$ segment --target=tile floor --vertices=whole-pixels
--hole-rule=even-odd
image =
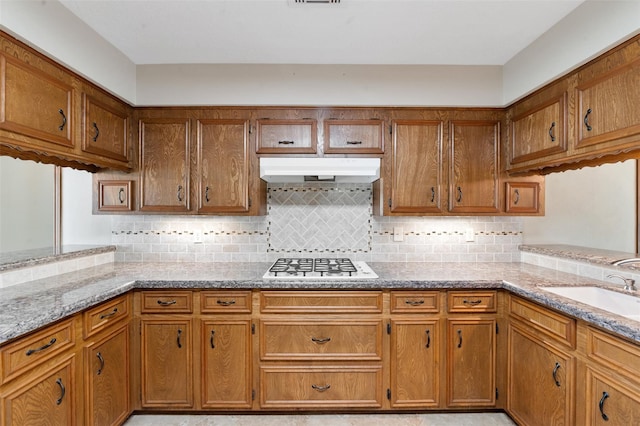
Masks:
[[[330,414],[308,415],[297,414],[287,415],[133,415],[123,426],[207,426],[211,425],[220,426],[374,426],[378,425],[403,426],[512,426],[516,424],[504,413],[465,413],[459,414],[437,413],[429,414],[354,414],[336,415]]]

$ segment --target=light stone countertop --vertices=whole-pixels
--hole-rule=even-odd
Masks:
[[[262,276],[270,264],[266,263],[113,263],[45,279],[0,289],[0,344],[8,341],[133,289],[203,289],[207,288],[242,289],[432,289],[503,289],[615,333],[640,344],[640,323],[539,289],[540,286],[563,286],[586,285],[616,288],[609,283],[522,263],[368,263],[380,278],[364,280],[306,280],[302,281],[280,280],[262,280]]]

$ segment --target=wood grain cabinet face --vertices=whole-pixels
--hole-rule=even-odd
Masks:
[[[506,198],[506,206],[505,211],[508,213],[538,213],[540,210],[539,198],[540,190],[540,184],[536,182],[505,182],[506,188],[505,187]]]
[[[115,181],[105,180],[100,180],[98,183],[98,211],[130,211],[133,209],[132,198],[132,191],[133,181],[127,180],[119,180]]]
[[[199,194],[198,213],[233,213],[246,212],[250,209],[249,200],[249,178],[250,174],[249,141],[249,120],[199,120],[197,124],[198,142]]]
[[[499,212],[498,200],[499,152],[500,130],[499,122],[489,121],[451,121],[450,126],[450,148],[449,211],[457,213],[494,213]]]
[[[73,134],[74,118],[73,106],[74,90],[71,84],[71,76],[67,82],[62,80],[12,56],[0,54],[0,78],[3,83],[0,88],[0,128],[55,144],[70,147],[74,146]]]
[[[441,211],[441,197],[442,131],[443,123],[439,121],[411,121],[397,120],[392,123],[393,141],[392,151],[391,170],[392,185],[389,206],[391,213],[437,213]]]
[[[526,331],[523,327],[510,323],[508,331],[508,369],[507,373],[509,386],[507,397],[507,408],[510,414],[520,425],[574,425],[573,406],[575,360],[571,355],[540,338]]]
[[[329,119],[324,122],[324,153],[349,153],[372,154],[384,154],[384,122],[378,119],[366,120],[345,120]]]
[[[576,147],[579,148],[617,140],[640,134],[640,58],[615,68],[595,78],[580,83],[577,88],[576,124],[577,134]],[[585,71],[583,79],[587,80],[588,71]]]
[[[567,151],[567,92],[558,98],[553,99],[513,118],[511,125],[511,165],[540,158],[553,154]]]
[[[128,162],[129,158],[128,131],[129,123],[129,117],[124,107],[119,108],[109,105],[96,97],[83,93],[83,127],[82,150],[86,152],[104,156],[119,161]]]
[[[605,374],[588,366],[587,370],[586,395],[586,425],[591,426],[626,425],[635,425],[640,424],[640,386],[627,384],[617,379],[615,375]]]
[[[101,426],[121,425],[130,414],[129,391],[129,326],[126,324],[101,340],[94,343],[85,348],[85,413],[88,425]]]
[[[172,212],[189,212],[190,200],[189,196],[190,144],[190,124],[188,119],[146,119],[139,122],[140,143],[140,177],[141,183],[140,210],[145,211]]]
[[[315,154],[317,149],[317,121],[309,119],[279,120],[275,119],[261,119],[256,121],[257,141],[257,154]]]

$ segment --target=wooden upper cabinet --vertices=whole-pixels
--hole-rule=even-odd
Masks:
[[[436,213],[441,211],[441,193],[442,134],[443,126],[443,121],[398,120],[392,123],[393,142],[391,161],[391,195],[389,201],[390,213]]]
[[[189,191],[190,125],[188,119],[142,119],[139,124],[140,150],[140,178],[141,182],[140,209],[144,211],[185,212],[189,210]]]
[[[129,115],[124,105],[119,106],[107,104],[106,96],[101,99],[83,92],[83,125],[82,150],[89,153],[100,155],[122,162],[128,162],[129,158],[128,132],[129,122]]]
[[[73,132],[73,104],[74,92],[71,75],[64,79],[59,78],[15,57],[0,53],[0,115],[0,128],[23,135],[59,145],[70,147],[74,147]]]
[[[511,165],[540,158],[549,155],[567,151],[567,92],[558,97],[542,104],[513,118],[511,126]]]
[[[383,120],[376,119],[364,120],[359,119],[355,120],[329,119],[324,122],[324,153],[348,153],[371,154],[384,154],[384,124]]]
[[[199,176],[198,189],[199,193],[198,212],[203,213],[224,213],[245,212],[249,211],[249,179],[250,173],[249,140],[249,121],[240,119],[214,119],[210,120],[199,120],[197,125],[198,141],[198,158]]]
[[[450,126],[450,149],[449,208],[451,212],[460,213],[492,213],[499,212],[498,188],[500,124],[496,121],[451,121]]]
[[[300,154],[304,153],[315,154],[317,150],[317,121],[312,119],[260,119],[256,121],[257,141],[257,154]]]
[[[580,82],[576,90],[576,124],[577,134],[576,147],[579,148],[630,137],[640,135],[640,58],[631,62],[623,64],[589,80],[588,77],[588,70],[584,71]]]

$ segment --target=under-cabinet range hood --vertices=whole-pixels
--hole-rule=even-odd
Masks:
[[[287,157],[283,158],[263,157],[260,160],[260,178],[268,182],[287,182],[324,181],[348,183],[352,182],[359,183],[363,182],[370,183],[380,178],[380,158],[347,158],[305,157]]]

